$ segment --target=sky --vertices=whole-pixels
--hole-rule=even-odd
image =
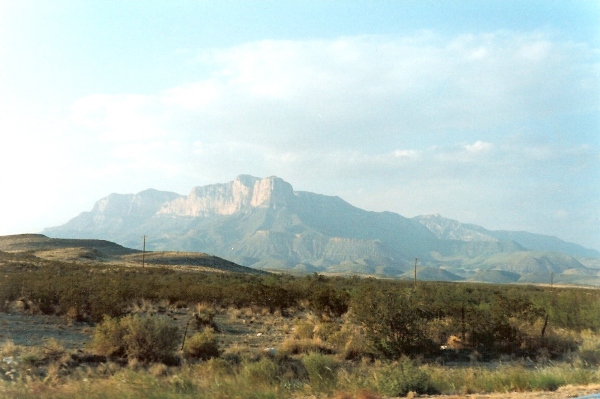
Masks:
[[[549,235],[600,250],[600,1],[472,1],[468,0],[332,1],[129,1],[0,0],[0,235],[39,232],[48,227],[60,225],[92,207],[96,201],[112,193],[136,193],[149,188],[186,194],[194,187],[230,181],[240,174],[281,177],[298,190],[338,196],[358,207],[372,211],[392,211],[408,217],[433,213],[489,229],[520,230]]]

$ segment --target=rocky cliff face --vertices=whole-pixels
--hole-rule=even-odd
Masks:
[[[278,177],[270,177],[261,179],[245,175],[241,175],[231,182],[224,184],[218,184],[194,188],[188,196],[176,199],[163,205],[158,212],[159,215],[166,215],[196,217],[202,217],[216,215],[230,215],[253,208],[267,208],[283,206],[294,200],[294,193],[291,185]]]
[[[154,215],[164,204],[182,197],[181,195],[174,193],[161,191],[149,189],[136,194],[112,194],[96,202],[91,212],[108,217],[120,216],[118,217],[133,216],[144,216],[146,217]]]

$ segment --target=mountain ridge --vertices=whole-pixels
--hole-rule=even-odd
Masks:
[[[63,225],[46,229],[42,233],[55,237],[102,238],[133,248],[140,246],[141,235],[148,235],[148,248],[154,250],[196,251],[210,253],[242,265],[264,269],[302,270],[337,273],[373,274],[397,277],[408,270],[416,257],[425,266],[432,268],[447,267],[449,272],[462,278],[476,274],[465,269],[489,268],[484,262],[496,254],[507,254],[503,259],[510,264],[497,263],[493,267],[513,273],[520,258],[516,253],[534,253],[520,241],[536,244],[535,251],[542,252],[559,247],[565,249],[565,256],[583,256],[600,257],[596,251],[552,237],[520,232],[492,231],[476,225],[462,223],[436,215],[429,215],[407,218],[392,212],[372,212],[355,207],[339,197],[294,190],[291,184],[275,176],[260,178],[241,174],[231,182],[194,187],[187,196],[150,189],[136,194],[112,194],[98,201],[91,212],[83,212]],[[548,262],[564,262],[576,265],[575,270],[586,268],[575,259],[550,256]],[[431,276],[451,274],[429,272]]]

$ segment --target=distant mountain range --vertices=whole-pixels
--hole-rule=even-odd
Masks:
[[[292,185],[277,177],[258,178],[242,174],[231,182],[193,188],[188,196],[150,189],[136,194],[112,194],[98,201],[90,212],[83,212],[62,226],[47,228],[43,233],[54,238],[89,238],[110,240],[127,247],[141,248],[142,235],[147,235],[146,248],[155,251],[191,251],[209,253],[245,266],[261,269],[275,269],[301,273],[311,272],[373,275],[409,278],[417,257],[422,279],[449,280],[471,280],[497,282],[549,282],[552,274],[553,282],[578,283],[600,285],[599,252],[554,237],[524,232],[494,231],[434,215],[406,218],[393,212],[371,212],[354,207],[340,198],[293,190]]]

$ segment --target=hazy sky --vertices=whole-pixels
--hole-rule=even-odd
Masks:
[[[600,2],[594,1],[278,1],[116,1],[0,0],[0,235],[42,231],[46,227],[61,225],[112,192],[133,193],[152,188],[186,194],[195,186],[232,181],[237,175],[280,176],[299,190],[339,196],[354,205],[372,211],[392,211],[408,217],[432,213],[493,229],[523,230],[552,235],[600,250]]]

